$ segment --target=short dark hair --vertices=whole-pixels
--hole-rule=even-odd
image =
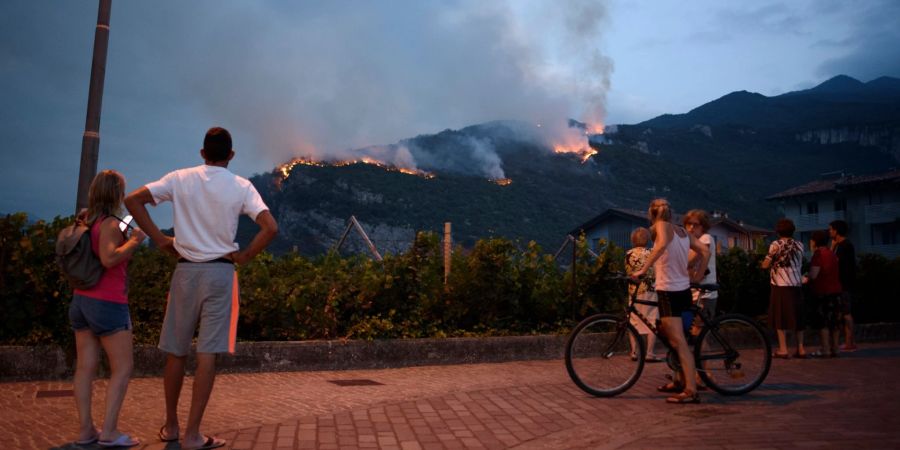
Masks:
[[[827,231],[823,230],[815,230],[811,235],[811,240],[815,243],[817,247],[826,247],[829,237]]]
[[[849,230],[849,227],[846,221],[842,220],[835,220],[830,222],[829,226],[835,230],[837,234],[845,238]]]
[[[707,233],[711,227],[710,219],[709,215],[705,210],[699,209],[693,209],[684,214],[683,221],[685,225],[689,219],[696,219],[702,229],[704,233]]]
[[[230,134],[226,129],[219,127],[213,127],[208,130],[204,138],[203,147],[206,157],[210,161],[215,162],[227,160],[232,150],[232,139]]]
[[[786,218],[782,218],[777,222],[775,226],[775,230],[776,234],[780,237],[792,237],[795,231],[795,226],[792,220]]]

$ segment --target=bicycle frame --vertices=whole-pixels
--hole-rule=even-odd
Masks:
[[[629,326],[631,314],[636,316],[663,344],[669,353],[674,354],[675,350],[665,335],[655,323],[653,323],[635,308],[635,304],[640,304],[652,306],[658,306],[658,302],[654,302],[637,299],[638,288],[629,295],[629,300],[625,308],[622,326],[617,333],[609,348],[615,348],[626,333],[624,327]],[[702,360],[724,360],[728,364],[732,363],[736,358],[737,353],[727,340],[722,338],[717,328],[711,326],[714,319],[709,317],[707,312],[693,303],[689,309],[695,316],[699,317],[702,323],[701,329],[706,328],[723,348],[724,354],[706,355],[697,358],[698,363]],[[717,286],[711,285],[701,285],[692,283],[690,287],[701,290],[701,294],[717,290]],[[672,369],[677,369],[680,364],[677,358],[668,362],[670,366],[675,365]],[[628,283],[637,286],[643,281],[637,281],[627,278]],[[704,371],[699,363],[696,370]],[[604,353],[609,354],[609,350]]]

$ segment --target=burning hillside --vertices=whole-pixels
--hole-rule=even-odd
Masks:
[[[317,161],[307,157],[297,157],[286,163],[277,166],[274,172],[281,176],[277,183],[280,189],[281,181],[290,177],[293,168],[299,165],[303,165],[319,167],[342,167],[357,164],[363,164],[375,166],[389,172],[396,172],[416,176],[427,179],[431,179],[436,176],[432,173],[421,170],[395,166],[369,157],[362,157],[358,159],[350,160],[326,161]]]

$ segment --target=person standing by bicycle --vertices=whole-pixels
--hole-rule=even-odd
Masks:
[[[709,249],[709,259],[705,266],[700,265],[700,255],[694,251],[689,253],[689,270],[694,276],[701,277],[701,284],[717,284],[716,263],[716,256],[713,237],[708,233],[711,226],[709,214],[705,211],[700,209],[694,209],[685,213],[683,220],[684,227],[690,234]],[[698,289],[692,289],[692,301],[711,319],[716,316],[717,290],[705,291]],[[702,326],[702,321],[698,318],[694,318],[689,331],[694,338],[698,335]]]
[[[701,278],[695,275],[693,280],[688,271],[688,250],[696,251],[700,256],[699,267],[706,267],[709,257],[709,249],[683,228],[675,225],[671,222],[673,214],[668,201],[660,198],[652,201],[648,209],[648,219],[651,224],[651,236],[654,241],[653,248],[644,266],[631,275],[636,279],[644,275],[652,265],[655,273],[657,294],[663,334],[675,349],[678,355],[682,371],[681,378],[684,382],[684,387],[675,382],[658,387],[661,392],[681,392],[666,399],[670,403],[700,403],[696,382],[697,374],[695,364],[685,337],[682,321],[682,313],[690,308],[692,301],[690,286],[691,281],[699,282]]]

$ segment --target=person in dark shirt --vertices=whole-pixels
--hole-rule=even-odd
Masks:
[[[847,352],[854,352],[857,348],[854,337],[854,324],[851,306],[852,292],[856,275],[856,258],[854,245],[846,238],[849,231],[849,225],[844,220],[834,220],[829,225],[829,233],[832,240],[832,250],[838,258],[839,276],[842,288],[841,305],[843,316],[845,340],[840,349]]]

